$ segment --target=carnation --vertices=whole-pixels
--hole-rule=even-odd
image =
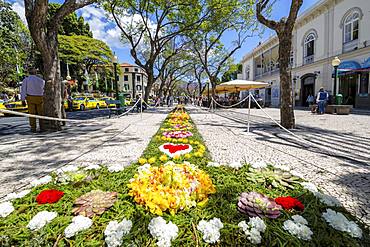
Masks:
[[[41,229],[43,227],[50,222],[56,217],[57,217],[57,213],[55,212],[41,211],[34,216],[28,224],[27,226],[29,229],[33,231]]]
[[[261,234],[261,233],[265,232],[266,228],[266,226],[264,222],[261,218],[257,217],[252,217],[251,219],[250,217],[248,224],[244,221],[241,221],[238,225],[244,232],[250,242],[254,244],[260,244],[262,239]]]
[[[308,182],[302,182],[301,185],[306,189],[313,193],[318,192],[318,190],[316,186],[312,183]]]
[[[91,227],[92,223],[92,221],[90,218],[83,216],[79,215],[72,218],[72,223],[66,227],[64,233],[66,237],[66,238],[70,238],[74,236],[75,236],[75,234],[79,232],[87,229]]]
[[[87,166],[83,169],[86,170],[97,170],[101,169],[101,166],[96,164],[91,164]]]
[[[15,210],[11,202],[4,202],[0,204],[0,217],[4,218],[8,216],[10,214]]]
[[[357,238],[361,238],[362,236],[362,231],[355,222],[351,221],[348,220],[343,214],[339,212],[335,212],[335,211],[331,209],[327,209],[322,215],[326,222],[335,229],[341,231],[346,232],[351,236]]]
[[[261,161],[252,162],[251,165],[252,167],[256,169],[265,168],[267,167],[267,163],[263,161],[259,160]]]
[[[272,164],[273,167],[277,169],[279,169],[285,171],[290,171],[291,170],[289,166],[280,164]]]
[[[48,203],[50,204],[58,202],[60,199],[64,194],[64,192],[57,190],[43,190],[36,198],[36,202],[37,200],[38,204],[44,204]]]
[[[70,172],[75,172],[79,170],[79,166],[75,165],[67,165],[65,166],[60,168],[55,171],[56,174],[59,175],[63,173]]]
[[[107,165],[107,167],[108,171],[112,173],[116,172],[120,172],[120,171],[124,170],[124,165],[120,164],[113,164],[111,165]]]
[[[244,166],[241,162],[237,161],[236,161],[234,162],[233,162],[227,165],[231,168],[238,169]]]
[[[171,241],[175,239],[177,237],[178,233],[178,227],[170,221],[167,224],[166,222],[161,216],[154,218],[150,221],[148,228],[150,232],[150,233],[157,241],[157,245],[160,247],[170,247],[171,245]]]
[[[216,162],[208,162],[207,166],[210,167],[219,167],[222,165],[220,163]]]
[[[285,209],[288,210],[292,209],[296,209],[302,211],[304,210],[304,206],[298,199],[288,196],[286,197],[279,197],[275,199],[275,202],[280,205]]]
[[[105,241],[108,247],[116,247],[121,246],[123,242],[122,240],[123,236],[128,234],[130,232],[132,225],[132,221],[124,219],[119,223],[116,221],[110,221],[106,228],[104,232],[105,237]]]
[[[203,235],[203,240],[207,243],[213,244],[219,241],[220,235],[220,229],[224,228],[223,227],[223,225],[219,218],[214,218],[209,221],[201,220],[198,224],[197,228]]]
[[[288,231],[291,234],[295,236],[300,239],[305,240],[310,240],[313,233],[309,227],[307,225],[308,223],[306,219],[299,215],[294,215],[292,216],[293,222],[292,220],[288,220],[284,222],[283,229]]]
[[[32,181],[31,182],[30,184],[34,187],[46,184],[52,181],[52,177],[49,175],[43,177],[42,178],[36,179]]]
[[[328,206],[332,206],[341,207],[342,205],[338,199],[330,195],[328,195],[318,192],[314,193],[314,194],[318,199],[319,197],[320,202],[321,202],[327,205]]]
[[[15,199],[23,198],[25,195],[29,194],[31,190],[25,190],[18,192],[19,193],[14,192],[7,195],[2,201],[11,201]]]

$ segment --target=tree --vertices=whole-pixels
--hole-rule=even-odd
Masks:
[[[236,80],[237,79],[237,75],[240,71],[240,69],[239,69],[241,65],[239,64],[231,64],[229,68],[222,76],[221,81],[223,82],[227,82],[232,80]]]
[[[292,90],[292,83],[291,72],[289,67],[290,59],[290,53],[292,46],[292,34],[295,23],[297,18],[298,12],[303,3],[303,0],[292,0],[290,8],[289,16],[287,18],[283,18],[279,21],[270,20],[265,17],[263,12],[267,9],[270,3],[270,0],[259,0],[257,4],[257,13],[256,13],[258,21],[276,32],[279,40],[279,54],[280,76],[281,105],[280,109],[281,121],[281,125],[287,128],[295,128],[295,122],[293,104],[293,97],[294,93]]]
[[[70,65],[70,69],[72,69],[77,77],[78,81],[83,81],[81,80],[85,68],[89,74],[93,71],[91,70],[99,71],[105,75],[111,74],[112,69],[111,64],[111,58],[113,55],[113,53],[107,44],[102,41],[86,36],[76,36],[78,35],[71,36],[59,35],[59,54],[60,60]]]
[[[199,17],[198,12],[202,7],[197,0],[170,1],[164,0],[133,0],[129,1],[117,0],[107,2],[106,7],[111,13],[116,23],[121,30],[124,42],[130,46],[130,52],[136,64],[142,68],[146,72],[148,79],[144,99],[147,100],[152,86],[161,75],[166,66],[167,61],[163,61],[163,65],[158,72],[155,68],[155,64],[160,55],[164,52],[166,47],[170,42],[172,46],[178,47],[174,50],[181,50],[184,45],[182,40],[178,38],[181,34],[197,27],[201,22],[204,17]],[[171,56],[166,56],[167,60],[171,59]]]
[[[29,56],[31,48],[31,38],[27,29],[16,12],[12,10],[10,4],[2,1],[0,1],[0,73],[0,83],[4,83],[4,86],[16,86],[16,82],[18,82],[20,78],[22,70]]]
[[[46,82],[44,92],[44,111],[46,116],[60,118],[62,113],[61,108],[61,87],[59,71],[58,46],[58,31],[63,22],[64,18],[70,14],[81,8],[97,1],[98,0],[83,0],[79,1],[73,0],[65,0],[63,4],[57,9],[53,15],[48,16],[49,4],[48,0],[25,0],[25,13],[29,29],[33,40],[37,48],[41,55],[43,67],[42,70],[44,78]],[[57,121],[46,121],[45,128],[49,130],[61,130],[61,122]]]
[[[206,21],[196,30],[188,34],[189,39],[193,42],[193,52],[196,54],[199,61],[212,86],[212,95],[216,94],[214,90],[219,80],[219,76],[228,70],[233,63],[232,57],[239,48],[243,45],[247,38],[252,36],[257,27],[254,17],[254,12],[253,10],[254,0],[214,0],[208,2],[212,15],[213,16]],[[235,38],[231,43],[231,47],[227,48],[221,41],[221,39],[224,35],[235,36]]]

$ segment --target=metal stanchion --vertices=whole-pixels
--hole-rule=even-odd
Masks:
[[[249,96],[248,103],[248,124],[247,131],[249,134],[250,130],[250,117],[251,101],[252,99],[250,90],[249,89],[249,94],[248,98]]]

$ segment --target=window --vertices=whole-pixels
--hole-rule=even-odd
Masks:
[[[140,76],[137,76],[137,81],[140,82],[141,78]]]
[[[129,72],[129,68],[125,68],[125,72]]]
[[[135,68],[135,72],[138,72],[138,68]]]
[[[124,75],[124,81],[128,81],[128,75]]]
[[[345,18],[344,23],[344,43],[346,43],[351,42],[355,40],[358,40],[359,36],[359,26],[360,14],[356,11],[351,13]]]
[[[362,73],[361,76],[359,90],[359,95],[362,96],[366,96],[368,95],[369,85],[369,73]]]
[[[311,32],[305,37],[304,42],[304,64],[309,64],[314,62],[315,46],[316,37],[315,33]]]

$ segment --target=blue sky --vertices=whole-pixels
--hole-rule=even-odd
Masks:
[[[130,55],[129,48],[120,42],[120,31],[113,23],[108,21],[103,11],[92,6],[88,6],[78,11],[78,15],[82,15],[89,24],[93,32],[95,38],[105,41],[117,55],[121,63],[126,62],[133,63],[133,59]],[[234,55],[235,62],[239,62],[243,56],[253,49],[261,41],[263,41],[275,33],[273,31],[266,29],[265,33],[260,37],[253,37],[248,39],[244,44],[241,49],[237,51]],[[282,17],[288,15],[290,6],[290,0],[277,0],[272,11],[272,19],[278,20]],[[13,8],[24,20],[24,4],[23,0],[7,0],[13,3]],[[222,39],[226,47],[230,47],[232,42],[235,37],[230,33],[226,33]],[[300,12],[304,11],[320,0],[304,0]],[[63,3],[63,0],[53,0],[50,2],[56,2]]]

